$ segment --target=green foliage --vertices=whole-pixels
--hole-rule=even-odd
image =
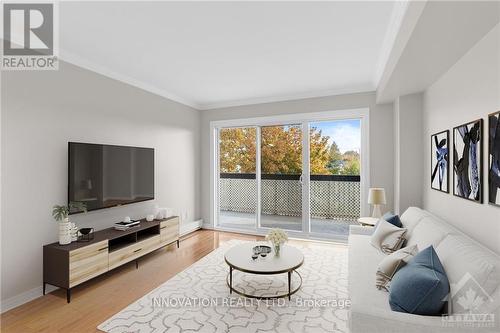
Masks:
[[[354,151],[346,151],[343,155],[343,169],[340,174],[347,175],[359,175],[360,173],[360,158],[359,153],[358,153]]]
[[[297,125],[292,125],[288,126],[270,126],[261,128],[261,172],[264,174],[300,174],[302,171],[302,134],[301,127]]]
[[[341,171],[343,167],[343,160],[342,155],[336,143],[334,142],[333,142],[329,150],[329,159],[327,165],[327,169],[329,170],[330,174],[341,174]]]
[[[287,126],[266,126],[261,128],[261,173],[266,174],[300,174],[302,170],[302,131],[300,125],[289,125]],[[231,128],[221,129],[219,136],[220,171],[226,173],[256,173],[256,139],[257,131],[255,127],[247,128]],[[310,148],[310,166],[311,174],[334,175],[360,175],[360,157],[358,152],[348,151],[342,154],[335,142],[329,143],[329,137],[322,134],[316,127],[312,127],[309,134]]]
[[[68,216],[71,211],[80,212],[85,212],[87,211],[86,204],[82,202],[70,202],[69,205],[57,205],[53,206],[52,214],[53,218],[57,221],[61,221],[68,217]]]

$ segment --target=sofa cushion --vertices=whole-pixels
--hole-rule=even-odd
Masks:
[[[400,217],[400,219],[404,227],[408,229],[408,234],[412,234],[411,233],[416,225],[425,217],[429,216],[429,213],[419,208],[415,207],[409,207]]]
[[[369,309],[374,308],[383,309],[390,312],[390,308],[387,299],[388,296],[386,292],[376,289],[370,281],[377,269],[378,264],[386,255],[376,250],[370,243],[370,236],[358,235],[349,235],[349,255],[348,259],[349,273],[348,286],[349,284],[349,295],[352,305],[351,309],[357,311],[363,312]]]
[[[388,212],[384,214],[382,218],[383,219],[388,222],[396,226],[401,228],[403,226],[398,215],[396,215],[391,212]]]
[[[465,293],[471,290],[485,301],[489,301],[490,295],[492,295],[500,282],[499,270],[500,264],[497,257],[487,250],[482,248],[468,238],[462,235],[451,234],[445,237],[437,247],[436,251],[444,267],[450,283],[451,299],[451,313],[466,313],[469,309],[464,309],[463,302],[459,302],[461,296],[467,297]]]
[[[395,274],[391,283],[389,298],[389,303],[392,310],[400,312],[423,315],[437,315],[441,314],[446,299],[449,294],[449,283],[444,269],[433,247],[430,246],[420,252]]]
[[[405,239],[404,237],[407,229],[397,227],[381,218],[378,222],[372,235],[370,241],[373,246],[382,252],[388,254],[398,250],[402,245]]]
[[[435,249],[441,241],[449,234],[452,232],[452,229],[441,223],[435,218],[430,216],[426,216],[416,225],[411,233],[408,237],[406,246],[416,245],[420,249],[424,249],[432,245]]]
[[[403,266],[412,258],[417,254],[418,250],[416,245],[411,246],[403,248],[387,256],[379,263],[378,268],[376,274],[376,287],[379,289],[388,291],[388,288],[391,280],[396,271]]]

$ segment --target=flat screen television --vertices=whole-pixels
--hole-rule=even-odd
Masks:
[[[84,203],[88,211],[145,201],[154,199],[154,148],[148,148],[71,142],[70,142],[68,142],[68,203],[75,202]],[[80,212],[72,209],[70,213]]]

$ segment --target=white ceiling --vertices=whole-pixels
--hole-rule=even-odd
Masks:
[[[393,2],[347,2],[183,2],[60,2],[60,56],[64,60],[200,109],[335,94],[375,90],[391,44],[390,34],[394,34],[395,7]]]

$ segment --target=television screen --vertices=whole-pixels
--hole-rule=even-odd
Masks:
[[[68,203],[84,203],[88,211],[117,206],[154,199],[154,149],[122,146],[69,142]],[[70,213],[77,213],[76,209],[72,209]]]

